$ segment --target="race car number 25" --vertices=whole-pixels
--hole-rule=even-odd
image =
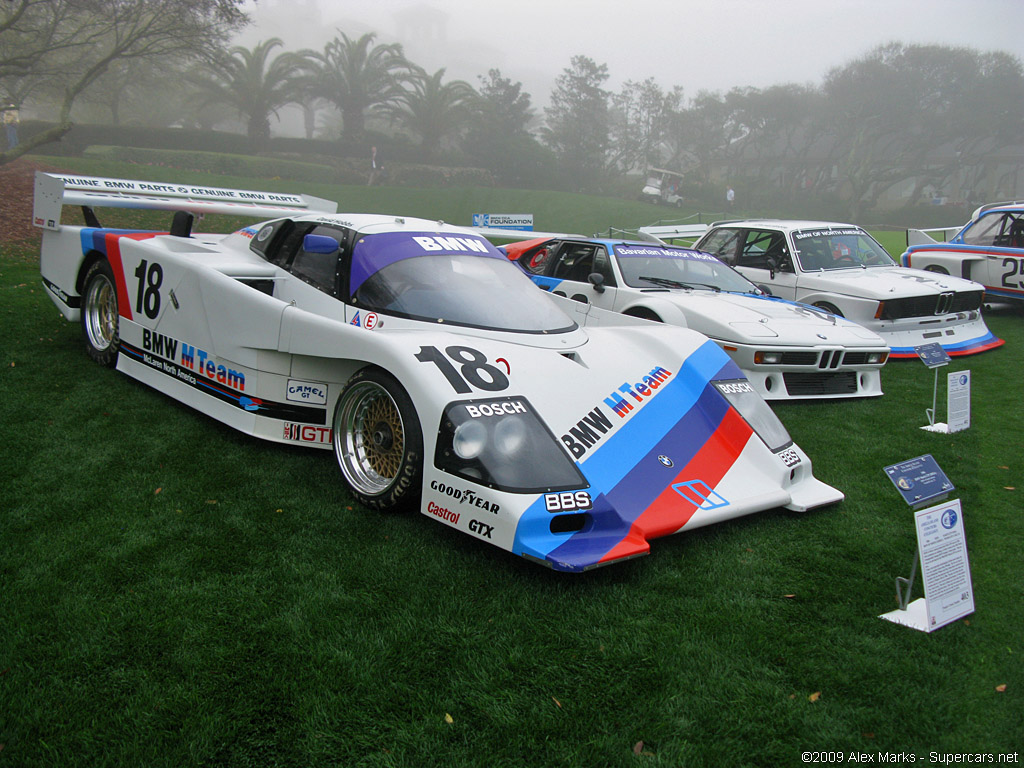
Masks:
[[[500,391],[508,388],[510,382],[504,372],[487,362],[486,356],[478,350],[463,346],[447,346],[443,353],[434,346],[422,346],[415,357],[421,362],[434,364],[457,393],[464,394],[472,392],[473,388],[485,391]]]

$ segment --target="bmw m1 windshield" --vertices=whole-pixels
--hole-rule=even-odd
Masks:
[[[793,233],[793,242],[803,271],[815,271],[841,269],[855,267],[896,266],[895,262],[879,243],[859,228],[830,228],[826,229],[802,230]]]
[[[667,288],[698,289],[745,293],[757,293],[757,287],[711,254],[688,249],[670,248],[656,245],[618,244],[613,247],[620,270],[627,285],[637,288]]]
[[[559,333],[574,330],[577,325],[487,241],[475,235],[391,232],[364,236],[354,246],[349,288],[353,304],[366,309],[412,319],[488,329],[526,333]]]

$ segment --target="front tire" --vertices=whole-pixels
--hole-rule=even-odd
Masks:
[[[112,270],[107,261],[101,260],[92,264],[87,271],[84,281],[84,288],[81,315],[81,321],[86,343],[86,351],[90,358],[96,362],[108,367],[115,367],[120,349],[119,325],[119,312],[116,286]]]
[[[949,275],[948,270],[940,266],[934,265],[929,265],[924,268],[926,271],[943,275]]]
[[[382,370],[370,367],[357,372],[349,381],[339,397],[333,420],[333,445],[339,468],[352,493],[363,505],[379,511],[400,511],[413,508],[419,500],[423,468],[423,438],[417,415],[409,395],[396,380]]]

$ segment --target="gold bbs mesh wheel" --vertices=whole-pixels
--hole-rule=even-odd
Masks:
[[[353,377],[339,397],[333,423],[334,448],[339,467],[348,485],[364,504],[383,509],[404,506],[407,496],[418,495],[421,472],[422,436],[411,402],[405,392],[391,377],[375,369],[365,369]]]

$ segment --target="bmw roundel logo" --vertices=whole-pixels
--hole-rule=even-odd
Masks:
[[[827,336],[826,335],[821,333],[817,333],[816,336],[821,339],[823,340],[827,340]]]
[[[658,455],[658,461],[666,467],[670,467],[674,466],[674,462],[668,457],[664,455]]]

